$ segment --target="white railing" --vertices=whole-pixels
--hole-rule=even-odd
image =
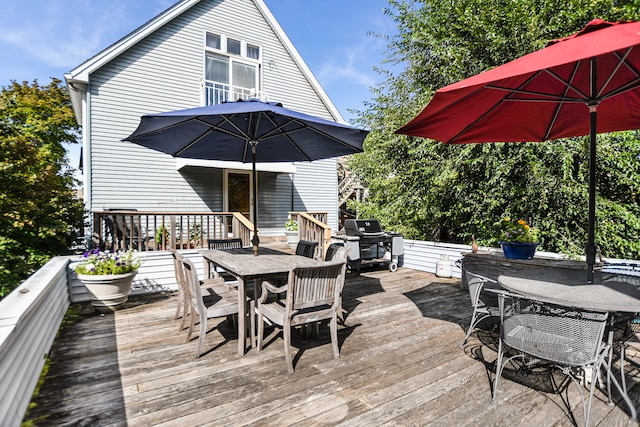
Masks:
[[[21,425],[22,420],[40,376],[49,351],[66,311],[70,304],[67,274],[68,257],[55,257],[0,302],[0,388],[2,395],[0,402],[0,425],[9,427]]]
[[[251,98],[257,98],[264,102],[269,102],[269,95],[265,92],[256,91],[255,89],[251,89],[210,81],[205,81],[204,86],[204,106],[223,104],[221,103],[232,101],[236,101],[240,99],[245,100]]]

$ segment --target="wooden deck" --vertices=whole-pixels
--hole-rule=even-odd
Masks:
[[[210,324],[221,328],[208,332],[205,345],[211,351],[194,360],[197,338],[185,344],[185,331],[178,332],[179,320],[173,320],[177,299],[174,293],[131,298],[126,308],[112,315],[97,315],[86,305],[77,305],[52,348],[50,369],[27,419],[35,425],[111,426],[193,426],[197,425],[220,426],[259,425],[263,426],[314,425],[381,426],[463,426],[492,425],[569,426],[574,424],[566,402],[567,395],[578,425],[584,425],[578,389],[573,383],[565,393],[545,393],[507,379],[501,381],[497,404],[489,403],[497,337],[489,331],[474,334],[464,349],[459,346],[471,314],[468,294],[462,291],[456,279],[440,279],[431,274],[400,268],[395,274],[384,270],[364,270],[360,276],[348,275],[344,293],[344,307],[348,310],[347,327],[340,328],[341,358],[334,360],[327,328],[322,328],[320,338],[294,341],[295,373],[287,374],[280,335],[271,333],[261,354],[253,350],[239,357],[233,331],[221,320],[214,319]],[[591,413],[591,425],[614,426],[633,425],[621,404],[606,406],[603,392],[597,392]],[[637,385],[632,398],[639,400]]]

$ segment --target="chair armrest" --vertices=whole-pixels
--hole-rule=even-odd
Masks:
[[[281,286],[276,286],[267,281],[262,281],[262,290],[259,300],[258,298],[258,303],[264,303],[270,291],[273,294],[280,294],[286,292],[288,289],[288,284]]]

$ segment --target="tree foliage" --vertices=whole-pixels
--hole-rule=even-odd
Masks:
[[[62,144],[76,142],[77,126],[68,95],[60,80],[53,79],[48,86],[39,86],[36,80],[32,84],[12,82],[10,86],[2,88],[0,95],[0,206],[0,297],[8,293],[52,256],[65,254],[75,238],[72,227],[82,225],[83,211],[82,203],[76,198],[73,188],[75,181],[68,167],[65,148]]]
[[[588,138],[574,138],[542,143],[445,145],[432,140],[397,135],[393,132],[414,117],[429,101],[437,89],[512,60],[545,46],[547,41],[574,33],[595,17],[611,21],[640,18],[639,1],[589,0],[463,0],[454,2],[435,0],[391,0],[385,12],[397,26],[397,36],[373,35],[388,40],[387,58],[378,70],[386,79],[372,90],[373,98],[358,115],[357,123],[372,130],[365,143],[365,153],[353,157],[350,165],[369,189],[369,195],[363,203],[351,202],[349,206],[361,217],[377,218],[389,229],[400,231],[408,238],[469,243],[472,233],[481,244],[496,245],[499,233],[496,225],[504,215],[524,219],[541,229],[542,249],[583,255],[587,237],[588,171]],[[598,183],[596,241],[606,257],[640,258],[638,187],[640,180],[638,131],[598,135]]]

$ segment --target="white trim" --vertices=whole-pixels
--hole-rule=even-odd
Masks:
[[[193,166],[224,169],[233,169],[241,171],[252,171],[252,163],[247,163],[226,161],[204,160],[184,158],[176,158],[176,170],[180,170],[188,166]],[[296,166],[290,162],[274,162],[272,163],[256,163],[256,170],[264,172],[287,173],[296,173]]]

